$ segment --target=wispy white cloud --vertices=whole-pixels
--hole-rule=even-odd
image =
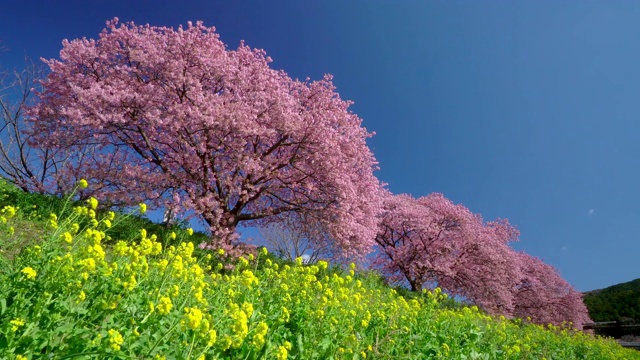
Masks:
[[[589,209],[588,211],[588,215],[591,216],[594,214],[595,210],[596,209],[591,208],[593,209]]]
[[[562,252],[563,251],[567,251],[568,249],[569,248],[565,245],[561,247]]]

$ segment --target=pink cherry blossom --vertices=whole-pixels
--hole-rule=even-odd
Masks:
[[[507,220],[484,223],[481,217],[463,206],[454,204],[441,194],[433,194],[417,199],[407,195],[392,195],[387,193],[385,197],[384,210],[376,239],[379,251],[375,264],[391,279],[408,282],[412,290],[419,290],[426,286],[438,286],[453,294],[466,299],[480,306],[490,313],[510,315],[513,309],[511,289],[513,282],[513,272],[512,251],[508,244],[517,239],[518,231],[510,225]]]
[[[473,213],[462,205],[456,205],[438,193],[416,199],[408,195],[394,195],[383,189],[384,204],[376,240],[378,252],[373,264],[391,281],[402,283],[406,281],[414,292],[425,287],[439,286],[451,294],[475,304],[492,314],[524,318],[536,323],[560,325],[564,322],[571,322],[573,326],[580,329],[583,324],[590,321],[580,293],[576,291],[563,279],[553,267],[532,256],[513,250],[509,245],[518,239],[519,233],[507,220],[484,222],[481,216]]]
[[[575,328],[582,329],[583,324],[591,322],[587,309],[582,299],[582,294],[578,292],[560,276],[556,269],[537,258],[524,253],[516,253],[517,261],[521,269],[520,276],[514,289],[515,305],[514,316],[525,318],[529,317],[534,323],[560,325],[564,322],[571,322]]]
[[[89,158],[78,159],[75,171],[97,185],[95,196],[124,204],[136,204],[143,201],[194,210],[211,229],[214,246],[230,246],[240,223],[267,221],[278,214],[290,212],[306,212],[321,220],[345,254],[364,255],[373,244],[381,201],[378,195],[380,184],[373,174],[378,164],[365,142],[371,135],[361,125],[362,119],[348,110],[351,103],[340,98],[329,74],[319,81],[294,81],[285,72],[269,68],[271,59],[261,50],[251,48],[242,43],[234,50],[229,50],[212,27],[206,27],[200,22],[176,29],[119,23],[117,18],[108,22],[98,39],[64,40],[59,59],[45,60],[52,72],[44,82],[39,104],[31,110],[31,132],[35,137],[33,145],[69,149],[91,145],[99,147]]]

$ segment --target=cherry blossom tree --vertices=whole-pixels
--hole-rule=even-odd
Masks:
[[[513,309],[511,289],[514,284],[514,273],[513,252],[508,244],[518,238],[518,231],[505,220],[484,223],[481,217],[463,206],[454,204],[441,194],[433,194],[417,199],[407,195],[392,195],[387,192],[385,197],[383,214],[380,221],[376,241],[378,249],[378,255],[374,263],[391,281],[401,281],[406,280],[414,292],[426,286],[439,286],[454,295],[460,296],[480,306],[490,313],[510,315]]]
[[[66,149],[92,145],[99,147],[91,161],[77,170],[101,188],[98,196],[130,203],[141,201],[194,210],[211,229],[215,246],[230,247],[239,223],[270,221],[279,214],[295,212],[312,214],[323,222],[334,240],[344,252],[353,255],[366,254],[373,242],[381,201],[378,196],[380,183],[372,174],[378,164],[365,142],[371,135],[361,125],[361,119],[348,110],[351,103],[340,98],[329,76],[317,81],[292,80],[285,72],[269,68],[270,59],[263,50],[252,49],[242,43],[234,50],[228,50],[212,27],[206,27],[200,22],[176,29],[120,23],[117,18],[108,22],[98,39],[64,40],[59,60],[46,60],[52,72],[44,82],[39,104],[30,111],[34,144]]]
[[[565,281],[553,267],[545,263],[540,259],[521,252],[516,254],[518,264],[521,270],[519,279],[514,289],[515,305],[514,316],[522,318],[530,318],[532,322],[543,324],[551,324],[560,325],[564,322],[571,322],[577,329],[582,329],[583,324],[591,322],[587,309],[582,299],[582,294],[573,289],[570,284]]]

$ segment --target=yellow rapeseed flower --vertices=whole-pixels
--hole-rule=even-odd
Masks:
[[[241,275],[241,282],[244,286],[249,287],[253,285],[257,285],[258,283],[258,279],[253,273],[251,270],[244,270]]]
[[[57,215],[53,213],[50,213],[48,223],[49,226],[55,229],[57,229],[58,225],[57,219],[58,221]]]
[[[88,271],[94,271],[96,268],[96,263],[94,259],[95,258],[88,258],[86,259],[85,259],[78,261],[78,264],[83,267]]]
[[[150,254],[153,250],[153,243],[150,239],[146,238],[143,238],[140,242],[137,248],[140,254],[144,256]]]
[[[241,347],[244,340],[248,333],[248,317],[246,312],[248,312],[247,303],[243,304],[244,312],[237,304],[233,303],[229,306],[231,307],[230,313],[230,317],[233,321],[232,330],[234,336],[232,345],[235,349]],[[251,312],[254,310],[251,306]]]
[[[6,217],[4,222],[6,222],[6,218],[7,219],[13,218],[16,214],[17,212],[17,208],[13,206],[9,205],[8,205],[4,207],[1,212]]]
[[[61,235],[61,236],[64,241],[70,244],[73,240],[73,236],[68,232],[66,232]]]
[[[233,343],[233,342],[232,338],[228,335],[225,335],[222,339],[221,343],[220,345],[222,349],[226,351],[227,350],[230,348]]]
[[[445,355],[449,355],[448,354],[450,350],[450,346],[449,348],[448,344],[444,343],[443,342],[442,347],[444,351]]]
[[[30,267],[26,267],[21,270],[21,272],[28,278],[26,279],[32,280],[36,278],[37,274],[36,270]]]
[[[87,249],[88,253],[93,256],[96,260],[101,261],[105,259],[106,254],[103,248],[100,244],[94,244],[93,246],[89,246]]]
[[[277,360],[286,360],[288,357],[288,350],[283,346],[279,346],[277,352]]]
[[[153,242],[153,246],[150,255],[158,255],[162,253],[162,244],[158,242]]]
[[[252,304],[250,303],[244,302],[242,306],[242,308],[244,312],[248,318],[253,314],[254,308]]]
[[[252,345],[257,349],[261,349],[265,342],[265,336],[267,335],[268,329],[268,325],[263,321],[262,321],[257,325],[255,334],[253,336],[252,341]]]
[[[285,307],[282,307],[282,314],[279,319],[280,322],[286,323],[288,322],[290,318],[290,314],[289,310]]]
[[[132,274],[129,279],[128,281],[124,281],[122,284],[125,290],[131,291],[136,287],[137,283],[135,276],[135,275]]]
[[[241,267],[247,267],[249,264],[248,260],[241,256],[238,260],[239,263]]]
[[[326,270],[328,266],[328,263],[325,261],[321,260],[317,262],[317,266],[321,269],[319,270]]]
[[[183,310],[185,311],[186,322],[188,327],[192,329],[198,329],[203,319],[203,315],[200,309],[196,308],[193,308],[187,307]]]
[[[81,189],[84,189],[88,187],[88,183],[86,179],[82,178],[83,179],[80,179],[78,183],[78,187]]]
[[[169,313],[173,306],[171,299],[168,297],[164,296],[159,299],[159,302],[157,306],[158,307],[156,307],[159,313],[164,315]]]
[[[115,252],[119,255],[122,256],[128,253],[129,251],[129,247],[126,242],[122,241],[118,241],[114,248]]]
[[[215,330],[213,329],[212,329],[208,331],[207,336],[208,339],[207,346],[211,347],[212,346],[216,343],[217,338],[217,334]]]
[[[144,203],[140,203],[139,206],[139,210],[141,214],[145,214],[147,210],[147,205]]]
[[[124,340],[120,332],[114,329],[110,329],[109,331],[108,329],[108,340],[112,349],[116,351],[119,351],[124,341]]]
[[[12,327],[11,326],[11,331],[14,332],[15,332],[21,327],[25,325],[25,321],[24,320],[20,318],[15,318],[17,319],[14,319],[9,322]]]
[[[94,210],[96,210],[98,205],[98,201],[95,197],[91,197],[86,201],[90,208]]]
[[[193,242],[183,242],[178,245],[177,253],[180,255],[186,260],[188,261],[192,255],[195,248]]]

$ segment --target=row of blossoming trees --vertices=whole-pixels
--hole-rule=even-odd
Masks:
[[[64,40],[59,60],[46,60],[51,71],[42,85],[37,104],[28,110],[30,145],[68,159],[49,181],[54,184],[72,184],[80,176],[90,179],[93,196],[124,205],[141,202],[193,211],[211,229],[211,246],[233,251],[237,239],[236,228],[239,224],[262,226],[288,220],[308,235],[330,241],[334,256],[354,260],[375,251],[374,265],[391,281],[405,282],[415,291],[436,285],[495,314],[530,318],[539,323],[571,321],[578,326],[589,320],[580,296],[554,269],[535,257],[514,251],[509,245],[519,234],[506,220],[488,222],[437,193],[417,199],[407,195],[392,195],[373,174],[378,164],[365,142],[371,135],[361,125],[361,119],[349,111],[350,102],[340,99],[328,75],[318,81],[294,81],[284,72],[269,68],[270,57],[241,43],[236,50],[228,50],[213,29],[198,23],[176,29],[120,23],[114,18],[96,39]],[[305,221],[291,222],[292,216]]]

